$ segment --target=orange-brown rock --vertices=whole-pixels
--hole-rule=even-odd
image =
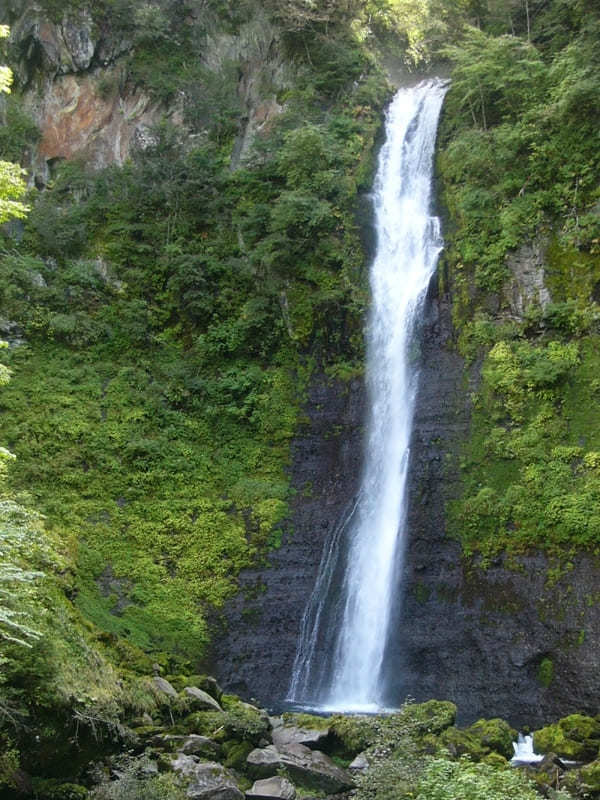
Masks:
[[[95,73],[61,75],[49,84],[41,99],[37,98],[32,110],[40,127],[41,139],[39,146],[39,156],[45,161],[82,157],[97,169],[112,163],[122,164],[129,155],[134,142],[143,142],[148,137],[148,130],[160,117],[165,109],[143,92],[129,89],[120,94],[116,90],[100,94],[98,77]],[[112,79],[119,81],[116,69],[102,71],[103,86]]]

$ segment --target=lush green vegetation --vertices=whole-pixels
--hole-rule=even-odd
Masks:
[[[365,301],[364,262],[355,215],[358,192],[370,184],[374,142],[389,86],[345,15],[329,18],[330,34],[316,37],[297,65],[295,82],[285,84],[285,108],[235,171],[230,163],[242,113],[236,91],[239,66],[226,61],[209,73],[191,40],[185,40],[187,67],[179,64],[181,49],[170,47],[169,38],[178,34],[179,17],[166,6],[148,19],[135,16],[136,43],[129,77],[168,101],[169,92],[156,81],[171,78],[185,91],[184,116],[195,139],[189,140],[166,120],[153,131],[150,145],[135,152],[130,163],[92,174],[77,162],[61,166],[47,190],[36,199],[21,236],[4,240],[0,299],[5,314],[27,343],[9,352],[14,379],[1,396],[3,440],[18,457],[10,473],[11,491],[25,491],[42,511],[74,574],[73,598],[85,616],[101,628],[149,651],[200,659],[208,639],[207,616],[235,591],[237,573],[279,542],[289,496],[289,448],[303,401],[303,389],[315,365],[336,375],[361,370],[362,316]],[[206,19],[234,33],[258,11],[251,3],[234,19],[216,6]],[[166,68],[156,50],[156,39],[165,40]],[[126,24],[117,13],[111,24]],[[23,138],[32,135],[23,121]]]
[[[77,161],[53,167],[52,184],[29,197],[29,217],[0,231],[0,301],[12,380],[0,365],[0,491],[0,597],[0,655],[0,785],[13,792],[16,767],[41,775],[70,760],[73,737],[80,749],[73,776],[100,746],[121,747],[124,721],[148,712],[167,726],[186,718],[186,731],[218,736],[229,766],[237,767],[265,732],[264,718],[228,699],[225,716],[191,712],[183,697],[167,702],[148,678],[155,660],[169,671],[188,673],[202,661],[210,635],[209,621],[235,591],[238,572],[278,546],[288,510],[290,444],[301,419],[304,391],[315,369],[339,378],[360,373],[366,290],[357,198],[371,186],[374,148],[389,87],[378,60],[382,54],[409,69],[437,58],[453,64],[453,81],[442,123],[439,164],[446,208],[447,266],[460,351],[482,378],[473,398],[472,432],[462,451],[463,496],[450,505],[450,527],[469,554],[542,547],[563,557],[581,546],[596,553],[600,534],[600,383],[600,239],[598,171],[600,20],[591,0],[528,3],[380,0],[203,2],[187,16],[179,3],[102,0],[93,4],[93,33],[132,43],[117,72],[99,78],[98,93],[107,98],[135,85],[168,107],[177,102],[184,128],[164,119],[125,166],[92,173]],[[398,718],[333,721],[339,757],[368,748],[375,764],[359,787],[359,798],[532,798],[530,782],[504,767],[512,734],[506,723],[453,728],[454,708],[436,703],[407,708]],[[22,175],[12,163],[37,142],[38,133],[15,92],[1,113],[0,220],[24,216]],[[551,303],[532,295],[514,309],[510,259],[529,240],[542,252]],[[240,157],[248,110],[241,86],[252,62],[258,93],[274,100],[277,112]],[[122,779],[96,793],[97,797],[179,797],[180,789],[164,775],[144,781],[124,770]],[[84,0],[41,0],[38,6],[56,20],[85,8]],[[545,687],[553,681],[553,663],[544,658],[537,678]],[[240,45],[218,52],[219,35]],[[39,79],[40,60],[21,73]],[[0,91],[8,87],[8,73],[0,72]]]
[[[519,13],[511,17],[512,32],[503,29],[498,16],[482,15],[483,29],[467,27],[460,43],[442,50],[454,63],[453,80],[442,125],[439,163],[448,215],[448,262],[459,348],[470,363],[483,359],[480,387],[473,397],[472,433],[462,455],[463,497],[450,505],[451,528],[469,552],[478,549],[486,553],[540,546],[558,555],[582,547],[596,550],[599,540],[597,452],[600,442],[595,379],[598,371],[598,282],[600,278],[600,216],[598,212],[598,132],[600,100],[600,19],[592,4],[554,2],[537,5],[531,18]],[[541,272],[550,294],[550,302],[535,287],[522,289],[521,308],[513,300],[519,248],[532,241],[526,269]],[[536,262],[535,248],[544,255]]]

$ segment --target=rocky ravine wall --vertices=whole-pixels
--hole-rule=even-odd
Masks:
[[[501,557],[486,570],[463,560],[458,544],[445,537],[444,501],[459,489],[458,459],[460,443],[469,431],[469,394],[477,380],[477,366],[469,377],[452,343],[449,296],[440,296],[432,286],[421,335],[423,363],[413,439],[408,542],[403,572],[403,592],[399,591],[385,667],[389,704],[398,705],[407,695],[421,701],[432,697],[456,701],[462,722],[499,715],[517,726],[534,725],[577,711],[597,712],[597,676],[600,665],[600,616],[596,605],[600,584],[598,567],[590,558],[578,558],[566,576],[553,585],[547,581],[547,558],[536,553],[519,559],[509,568]],[[226,626],[214,651],[219,678],[226,686],[275,708],[284,698],[290,677],[301,616],[314,583],[324,539],[358,487],[362,457],[362,423],[364,416],[364,387],[357,381],[344,391],[320,378],[314,382],[307,407],[309,421],[296,440],[293,456],[293,482],[298,491],[294,501],[291,528],[280,549],[270,555],[270,564],[243,575],[241,595],[225,610]],[[550,669],[552,683],[543,685]],[[302,490],[309,483],[312,487],[310,495]]]

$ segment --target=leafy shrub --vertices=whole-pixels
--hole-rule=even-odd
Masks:
[[[439,758],[433,758],[428,760],[423,774],[418,783],[416,800],[536,800],[538,795],[531,780],[521,771],[508,768],[499,768],[482,763],[474,764],[465,759],[455,762]]]

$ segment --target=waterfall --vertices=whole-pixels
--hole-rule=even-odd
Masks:
[[[370,275],[372,304],[367,333],[367,384],[370,408],[362,484],[356,503],[348,509],[324,548],[315,589],[304,613],[288,699],[299,705],[333,710],[368,711],[383,707],[382,668],[392,605],[403,554],[406,511],[406,489],[410,442],[417,384],[417,348],[415,333],[422,312],[425,296],[442,246],[439,221],[431,213],[431,186],[437,122],[446,89],[444,82],[433,79],[398,92],[387,111],[386,142],[381,150],[374,190],[377,248]]]

